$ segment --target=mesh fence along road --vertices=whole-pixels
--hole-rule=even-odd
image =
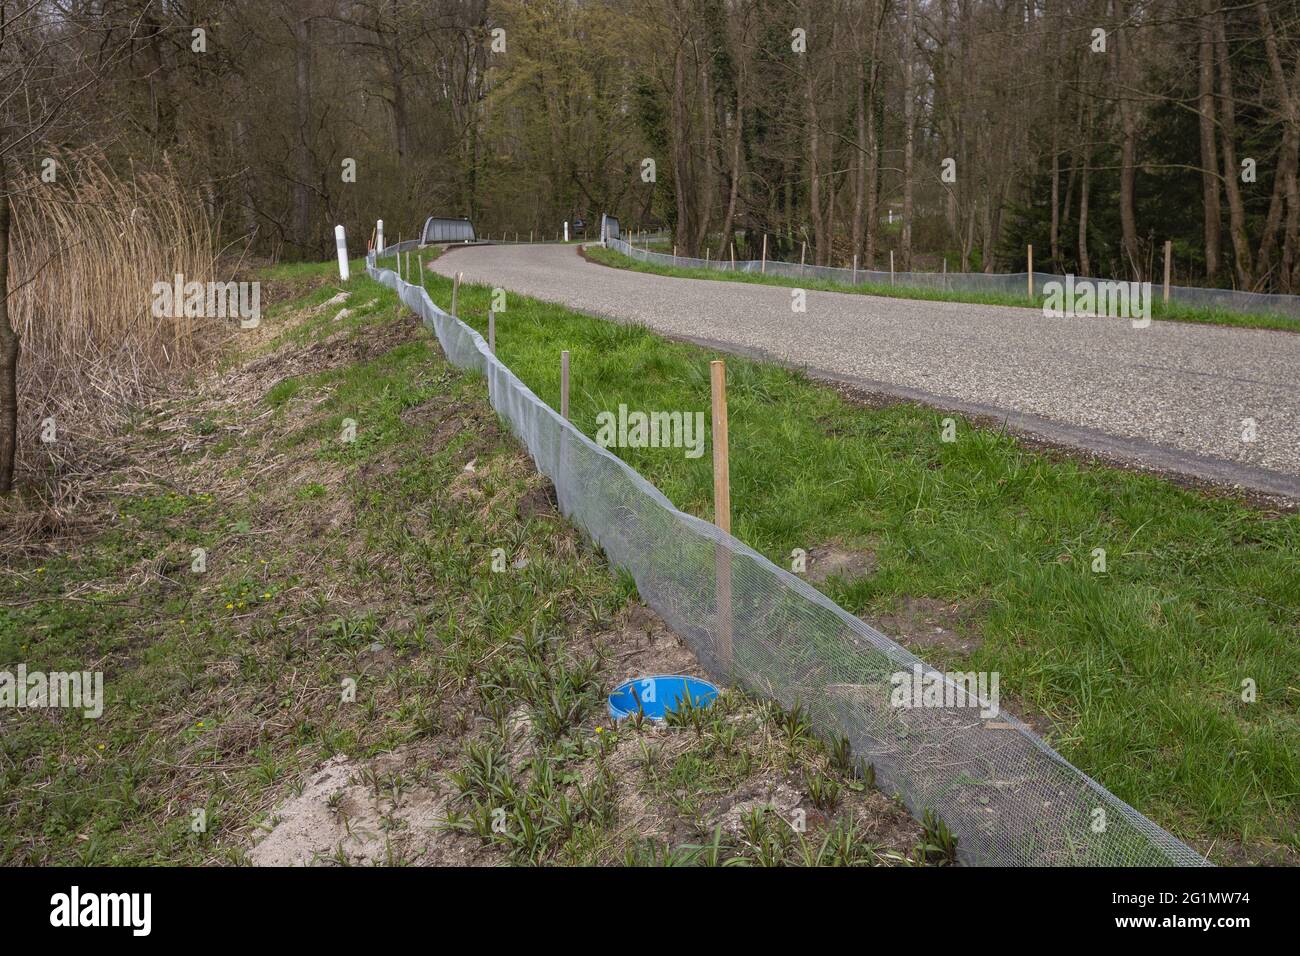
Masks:
[[[594,443],[539,398],[493,355],[481,335],[435,305],[423,288],[405,282],[370,257],[368,275],[387,286],[433,331],[452,365],[485,375],[492,405],[526,447],[542,473],[553,481],[562,513],[602,548],[611,563],[632,573],[641,596],[694,651],[705,671],[718,681],[807,712],[815,730],[826,740],[847,739],[860,766],[873,765],[880,789],[897,794],[917,817],[930,809],[957,836],[959,857],[963,863],[993,865],[1205,865],[1203,857],[1076,769],[1010,714],[982,715],[983,703],[966,695],[963,688],[790,573],[711,524],[677,509],[662,493],[619,458]],[[938,691],[925,706],[897,706],[898,675]]]
[[[788,278],[809,278],[845,285],[891,285],[904,289],[1028,296],[1028,273],[1003,274],[895,272],[810,265],[772,260],[742,260],[732,263],[729,259],[711,260],[674,256],[634,246],[622,240],[612,239],[607,242],[608,247],[640,261],[672,267],[711,269],[724,272],[759,273]],[[1254,314],[1267,314],[1295,320],[1300,329],[1300,296],[1256,293],[1219,289],[1170,286],[1170,302],[1191,307]],[[1065,283],[1067,277],[1049,273],[1033,272],[1034,294],[1044,295],[1044,285],[1049,282]],[[1152,282],[1152,295],[1162,295],[1162,285]],[[1116,281],[1089,277],[1090,282],[1101,284]]]

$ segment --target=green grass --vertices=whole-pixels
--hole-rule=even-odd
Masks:
[[[636,598],[636,588],[556,515],[520,516],[520,502],[543,482],[491,412],[484,379],[449,367],[431,336],[398,314],[394,292],[354,278],[348,318],[335,320],[336,308],[308,311],[332,296],[331,266],[278,267],[272,275],[303,287],[269,319],[275,338],[231,362],[221,392],[176,399],[138,418],[121,448],[134,469],[87,490],[77,536],[43,552],[0,551],[0,670],[103,670],[106,700],[99,720],[62,711],[0,710],[0,864],[124,865],[242,863],[253,837],[329,757],[344,755],[356,763],[389,832],[384,863],[421,862],[396,812],[413,791],[431,799],[449,795],[441,839],[486,863],[798,862],[821,851],[827,863],[933,863],[901,807],[857,781],[814,740],[783,744],[760,730],[779,714],[731,692],[702,727],[663,734],[645,726],[609,727],[604,690],[627,675],[619,618]],[[699,767],[724,758],[756,775],[829,776],[858,802],[795,842],[777,819],[761,854],[730,833],[699,849],[713,829],[698,806],[682,817],[634,755],[651,754],[652,768]],[[867,806],[903,835],[890,845],[866,837],[859,812]],[[497,547],[529,559],[501,574],[489,570]],[[670,822],[663,837],[638,832],[645,816]],[[195,547],[207,549],[207,571],[195,574],[190,558]],[[349,806],[333,795],[329,809],[348,827]],[[650,811],[629,819],[620,808],[632,798]],[[344,419],[357,422],[356,441],[339,441]],[[340,686],[355,679],[356,701],[340,701]],[[191,826],[198,810],[207,812],[201,833]],[[296,325],[274,328],[294,310]],[[737,737],[738,721],[756,732]],[[499,809],[508,826],[492,828]],[[343,850],[327,861],[351,862]]]
[[[909,288],[879,283],[864,283],[854,286],[810,278],[802,279],[756,273],[733,272],[708,268],[683,268],[639,261],[614,250],[593,245],[586,248],[588,258],[608,266],[664,276],[742,282],[825,291],[921,300],[1042,308],[1044,300],[1040,294],[1030,303],[1025,296],[1005,294]],[[1300,319],[1268,314],[1237,313],[1214,309],[1201,309],[1178,304],[1158,301],[1152,303],[1152,319],[1289,331],[1300,331]]]
[[[1009,437],[959,424],[957,442],[940,441],[942,414],[911,404],[865,409],[787,369],[728,357],[733,532],[773,561],[789,566],[791,551],[836,539],[873,550],[879,571],[855,580],[833,580],[826,590],[843,606],[866,617],[889,611],[909,596],[958,602],[982,642],[961,664],[964,669],[999,671],[1004,699],[1053,725],[1052,742],[1068,759],[1167,828],[1204,848],[1240,841],[1261,854],[1281,844],[1293,855],[1300,847],[1296,794],[1300,793],[1300,692],[1294,677],[1300,670],[1300,516],[1264,514],[1237,500],[1204,496],[1153,477],[1032,452]],[[571,416],[577,427],[594,437],[597,413],[625,403],[634,410],[709,410],[709,351],[665,340],[640,327],[609,323],[512,294],[497,320],[497,354],[544,400],[558,408],[560,350],[571,350]],[[711,518],[711,456],[690,461],[679,450],[623,449],[618,453],[686,512]],[[491,290],[470,285],[461,289],[461,316],[483,333]],[[432,275],[426,284],[437,303],[449,307],[450,283]],[[1093,573],[1093,551],[1106,549],[1106,573]],[[1259,691],[1255,703],[1242,701],[1242,684],[1250,679]]]

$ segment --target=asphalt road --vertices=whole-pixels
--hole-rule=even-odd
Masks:
[[[805,314],[792,312],[790,288],[720,281],[672,278],[611,268],[585,261],[573,245],[456,246],[430,265],[445,276],[462,270],[467,281],[492,285],[611,319],[643,323],[657,332],[806,369],[811,375],[916,400],[942,408],[1005,419],[1010,428],[1145,467],[1300,500],[1300,334],[1166,322],[1135,329],[1124,319],[1045,318],[1039,310],[808,291]],[[1247,418],[1255,423],[1253,442],[1242,439]]]

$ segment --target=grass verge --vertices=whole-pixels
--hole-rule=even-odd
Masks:
[[[809,734],[805,720],[727,691],[716,706],[663,728],[633,721],[614,727],[604,711],[604,694],[627,675],[695,671],[694,658],[555,510],[553,491],[490,410],[484,381],[446,365],[433,338],[355,263],[346,299],[330,276],[335,266],[282,266],[268,272],[268,309],[217,373],[132,416],[132,428],[103,450],[100,476],[81,487],[77,514],[53,513],[38,493],[0,503],[0,671],[102,671],[106,698],[100,719],[58,709],[0,708],[0,864],[390,863],[921,864],[951,859],[940,825],[921,826]]]
[[[796,548],[806,552],[828,595],[943,668],[1000,672],[1003,702],[1047,736],[1062,754],[1125,800],[1221,862],[1298,859],[1300,824],[1294,797],[1300,790],[1300,693],[1293,676],[1300,671],[1300,518],[1178,488],[1165,480],[1030,450],[1013,438],[958,422],[955,442],[942,441],[942,414],[909,403],[864,409],[789,369],[728,357],[733,528],[739,538],[787,567]],[[512,295],[497,321],[497,353],[538,395],[558,408],[559,352],[572,351],[571,418],[588,436],[597,434],[597,413],[619,408],[708,413],[708,351],[663,339],[640,327],[606,322]],[[676,449],[620,449],[618,453],[684,510],[709,519],[712,499],[710,456],[689,459]],[[490,288],[462,287],[461,315],[484,332]],[[450,282],[432,275],[426,283],[436,302],[449,306]]]
[[[1025,297],[1006,294],[965,292],[910,288],[883,284],[860,284],[855,286],[810,278],[805,279],[703,268],[684,268],[644,262],[598,245],[589,245],[583,251],[588,259],[608,266],[664,276],[742,282],[854,294],[933,301],[945,301],[1042,309],[1044,298],[1038,295],[1030,304]],[[1174,303],[1166,304],[1158,301],[1152,303],[1152,319],[1159,320],[1300,332],[1300,319],[1268,314],[1237,313],[1214,309],[1200,309]]]

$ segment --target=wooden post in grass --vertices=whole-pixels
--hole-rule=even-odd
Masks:
[[[569,420],[569,389],[570,367],[570,352],[564,349],[561,353],[561,414],[564,419]]]
[[[855,253],[852,260],[852,284],[856,285],[857,281],[858,259],[858,255]]]
[[[419,268],[419,285],[423,288],[425,284],[422,256],[417,255],[417,261]]]
[[[710,362],[712,405],[712,424],[715,524],[729,535],[731,527],[729,488],[729,458],[725,364],[721,359]],[[715,545],[715,600],[718,615],[716,653],[718,663],[729,670],[733,657],[732,634],[732,574],[730,549],[720,542]]]
[[[767,236],[764,232],[762,243],[762,258],[761,271],[764,275],[766,271],[767,247]]]
[[[946,266],[946,255],[943,259],[942,274],[943,272],[943,284],[946,291],[947,288],[947,282],[946,277],[947,273]]]
[[[805,268],[806,248],[806,240],[804,240],[801,245],[801,255],[800,259],[801,275],[803,274]]]
[[[1027,273],[1027,292],[1028,298],[1032,301],[1034,297],[1033,276],[1033,248],[1031,243],[1027,247],[1027,256],[1028,260]]]
[[[451,315],[458,317],[458,299],[460,286],[463,276],[463,272],[457,271],[454,276],[451,309]]]
[[[490,352],[495,356],[496,352],[496,314],[494,310],[489,310],[488,317],[488,340]]]
[[[895,282],[894,252],[894,250],[890,250],[890,263],[891,287]]]
[[[1174,261],[1174,243],[1173,239],[1165,239],[1165,305],[1169,304],[1169,273]]]
[[[734,239],[730,245],[730,254],[732,271],[734,272],[736,268],[736,260],[735,256]]]
[[[676,258],[677,256],[677,246],[675,243],[672,248],[673,252],[673,257]]]

